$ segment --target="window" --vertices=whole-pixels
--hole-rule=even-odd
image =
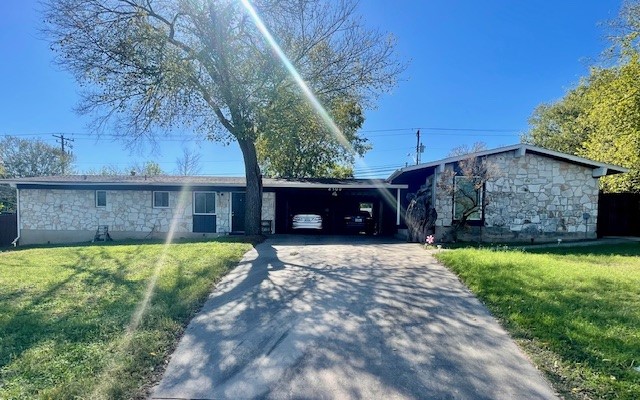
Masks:
[[[106,207],[107,203],[107,198],[106,191],[102,190],[97,190],[95,193],[95,201],[96,207]]]
[[[156,208],[168,208],[169,206],[169,192],[165,191],[155,191],[157,192],[153,192],[153,207]]]
[[[194,214],[215,214],[215,192],[194,192]]]
[[[461,176],[456,176],[454,179],[454,189],[453,210],[454,220],[461,220],[466,213],[468,215],[467,220],[472,221],[478,221],[482,219],[483,194],[482,181],[477,177],[472,178]]]

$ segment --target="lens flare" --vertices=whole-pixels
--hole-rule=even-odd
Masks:
[[[304,80],[293,65],[271,34],[253,7],[248,0],[241,0],[241,2],[254,22],[259,31],[260,31],[269,45],[281,61],[313,108],[322,119],[326,125],[336,137],[340,144],[346,148],[352,153],[354,152],[352,147],[340,129],[333,120]]]
[[[137,331],[153,297],[161,271],[165,266],[169,248],[173,241],[180,217],[184,214],[184,209],[189,198],[191,185],[188,180],[183,185],[179,193],[178,200],[161,252],[155,264],[152,276],[148,280],[143,298],[134,311],[125,332],[124,336],[114,352],[113,357],[109,364],[102,372],[98,384],[91,397],[93,399],[109,398],[109,390],[113,383],[113,379],[118,379],[118,373],[122,363],[118,363],[118,358],[130,353],[130,349],[134,334]]]
[[[296,83],[307,100],[312,107],[320,117],[326,126],[336,138],[341,145],[351,153],[354,157],[358,166],[367,167],[367,165],[357,154],[347,139],[304,80],[269,31],[257,12],[251,4],[249,0],[241,0],[241,2],[254,22],[256,26]],[[370,182],[375,185],[386,203],[388,204],[395,210],[397,207],[396,199],[385,186],[373,180]]]

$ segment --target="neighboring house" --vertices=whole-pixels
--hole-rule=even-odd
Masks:
[[[470,156],[489,164],[493,167],[494,173],[477,192],[480,206],[468,219],[467,228],[457,234],[460,240],[501,241],[550,241],[560,239],[576,239],[595,238],[598,213],[599,177],[627,172],[625,168],[606,164],[571,155],[524,144],[514,145],[407,167],[394,172],[387,181],[391,183],[408,185],[407,193],[414,193],[427,184],[431,189],[432,203],[437,213],[435,235],[437,240],[449,240],[453,237],[452,230],[461,213],[465,200],[457,197],[461,191],[454,189],[452,194],[442,188],[466,184],[464,178],[455,174],[460,162]],[[409,201],[405,198],[402,205],[406,208]]]
[[[165,238],[170,231],[174,238],[207,237],[244,232],[245,190],[245,178],[162,176],[97,176],[77,175],[12,179],[3,181],[18,189],[18,244],[83,242],[92,240],[99,226],[108,226],[108,232],[113,239]],[[364,208],[372,211],[379,234],[394,234],[400,221],[397,205],[400,198],[399,192],[408,186],[390,184],[382,180],[335,179],[291,180],[263,179],[262,225],[264,233],[286,233],[290,231],[292,218],[297,213],[316,213],[323,216],[323,233],[342,233],[344,216]]]

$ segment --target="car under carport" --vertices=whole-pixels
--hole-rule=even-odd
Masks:
[[[359,179],[306,179],[302,180],[277,180],[269,182],[265,187],[264,191],[274,191],[276,196],[275,233],[309,233],[292,229],[292,219],[297,214],[316,214],[322,217],[323,222],[322,230],[317,233],[335,235],[359,233],[350,228],[345,222],[345,218],[361,212],[368,212],[371,216],[373,226],[372,233],[378,235],[394,235],[397,231],[397,227],[400,222],[400,214],[398,208],[398,202],[401,190],[406,189],[406,185],[400,184],[390,184],[383,180]]]

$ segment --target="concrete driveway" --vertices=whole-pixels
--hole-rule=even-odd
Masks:
[[[193,319],[172,358],[162,380],[153,392],[152,398],[227,399],[263,398],[356,399],[556,399],[553,390],[476,298],[468,292],[453,274],[438,264],[418,245],[367,238],[284,236],[268,240],[246,254],[239,266],[220,283],[200,313]]]

